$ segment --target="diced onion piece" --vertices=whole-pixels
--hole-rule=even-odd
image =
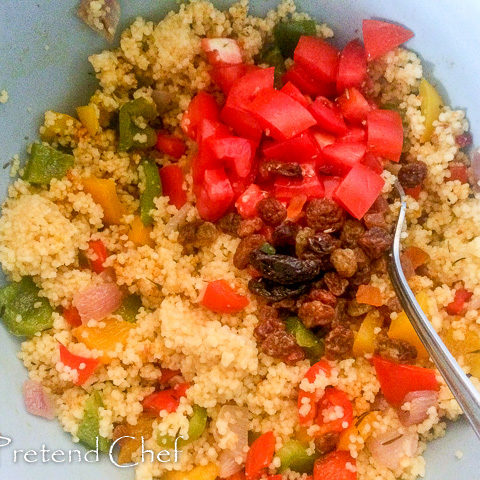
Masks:
[[[26,380],[23,385],[22,390],[26,409],[28,413],[45,418],[49,420],[53,419],[55,415],[53,401],[39,382],[31,380]]]
[[[423,391],[415,391],[408,393],[405,397],[403,405],[408,402],[409,406],[408,410],[399,409],[398,414],[400,420],[404,426],[416,425],[424,421],[428,416],[428,411],[431,407],[436,405],[438,401],[438,392],[430,390],[425,390]]]
[[[405,457],[409,458],[415,455],[418,445],[418,434],[410,432],[402,434],[397,430],[391,430],[372,438],[367,441],[367,446],[374,460],[386,467],[392,470],[396,470],[400,467],[401,461]]]
[[[105,283],[92,286],[74,295],[72,304],[77,308],[83,323],[89,320],[101,320],[119,308],[122,300],[122,294],[118,286],[112,283]]]

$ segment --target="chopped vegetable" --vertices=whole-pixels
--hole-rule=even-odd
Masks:
[[[320,154],[318,145],[313,136],[308,130],[293,138],[278,142],[272,142],[264,146],[263,151],[264,156],[270,159],[287,162],[292,162],[292,157],[299,163],[304,162],[308,162],[315,158]]]
[[[291,82],[303,93],[307,95],[318,96],[333,96],[336,92],[335,84],[331,83],[331,84],[320,82],[312,78],[312,77],[304,68],[297,64],[293,64],[289,69],[283,78],[283,82]]]
[[[363,35],[366,53],[369,61],[373,60],[382,56],[405,42],[414,36],[413,32],[403,27],[392,23],[369,19],[365,19],[363,22]]]
[[[101,240],[89,240],[89,248],[93,253],[93,257],[89,258],[90,265],[92,270],[96,273],[100,273],[104,271],[104,262],[106,261],[108,254],[106,248],[104,244]]]
[[[60,179],[64,177],[69,169],[73,167],[74,163],[74,157],[59,151],[49,146],[37,143],[33,143],[31,150],[30,157],[25,167],[23,178],[27,182],[35,184],[49,184],[53,178]]]
[[[50,328],[53,326],[53,310],[47,299],[39,296],[39,289],[33,281],[31,277],[23,277],[20,282],[13,282],[6,285],[0,289],[0,310],[3,321],[8,331],[13,335],[31,337],[37,333]]]
[[[147,125],[138,126],[139,120],[143,123],[147,122],[156,118],[157,114],[155,105],[144,98],[139,98],[126,103],[119,109],[119,143],[118,147],[120,151],[127,151],[132,148],[145,149],[153,147],[156,143],[157,139],[157,135],[154,129]]]
[[[142,404],[145,410],[159,413],[163,410],[171,413],[176,411],[180,402],[180,399],[186,395],[186,392],[190,386],[188,383],[176,384],[173,388],[156,392],[153,393],[144,398]]]
[[[206,465],[200,465],[187,472],[175,471],[168,471],[162,476],[162,480],[216,480],[219,472],[218,466],[214,463],[210,463]]]
[[[277,453],[277,455],[281,461],[280,472],[282,472],[288,469],[301,473],[312,473],[314,463],[316,456],[307,454],[307,449],[302,443],[297,440],[289,440],[284,445]]]
[[[161,152],[166,154],[176,159],[180,159],[185,152],[186,148],[185,142],[181,139],[175,136],[168,134],[164,132],[158,132],[157,134],[156,149]]]
[[[358,331],[355,336],[353,347],[353,354],[356,356],[362,356],[366,354],[374,353],[375,349],[375,339],[377,335],[376,329],[382,327],[382,320],[377,310],[371,310],[366,315]]]
[[[150,235],[152,231],[152,227],[144,225],[139,215],[135,215],[129,230],[128,235],[129,240],[133,242],[137,246],[149,245],[149,246],[153,247],[154,243]]]
[[[87,381],[93,373],[99,364],[98,359],[84,357],[76,355],[70,352],[64,345],[60,343],[59,345],[60,353],[60,361],[66,366],[73,370],[77,371],[77,378],[74,382],[75,384],[80,386],[87,382]]]
[[[301,36],[312,36],[316,34],[316,23],[312,20],[304,19],[306,20],[291,20],[284,22],[279,22],[274,29],[274,36],[275,42],[278,46],[282,54],[286,58],[292,58],[295,49]]]
[[[288,317],[285,323],[286,330],[294,336],[299,346],[303,348],[312,362],[318,361],[322,356],[324,352],[324,342],[316,336],[313,332],[306,328],[302,322],[296,317]]]
[[[238,198],[235,204],[238,212],[243,218],[248,218],[257,216],[257,209],[256,207],[259,201],[266,197],[266,193],[261,190],[259,186],[255,184],[251,184]]]
[[[205,291],[202,299],[200,303],[206,308],[217,313],[236,313],[242,311],[249,303],[248,298],[239,294],[231,287],[227,281],[223,280],[217,280],[209,283]]]
[[[348,130],[342,115],[337,106],[327,98],[322,96],[318,96],[309,108],[310,111],[319,125],[322,129],[335,135],[342,135],[346,134]]]
[[[47,392],[40,382],[27,379],[23,384],[22,391],[26,411],[31,414],[51,420],[55,417],[55,407],[53,399]]]
[[[353,407],[346,393],[341,390],[334,387],[329,386],[325,389],[325,393],[318,403],[317,408],[317,414],[314,423],[319,427],[315,432],[315,436],[321,436],[331,432],[340,433],[350,427],[353,421]],[[342,411],[342,415],[339,419],[337,416],[332,421],[328,417],[328,413],[337,407],[341,407]]]
[[[203,120],[210,120],[214,121],[218,120],[219,114],[218,106],[213,96],[201,90],[191,101],[187,109],[184,113],[181,122],[181,127],[185,134],[192,139],[196,139],[197,135],[197,131],[200,125]]]
[[[459,288],[461,289],[456,290],[453,302],[447,305],[446,310],[449,315],[458,315],[462,313],[465,307],[465,303],[469,301],[473,294],[473,293],[463,288]]]
[[[219,138],[214,136],[204,141],[217,161],[231,172],[233,172],[239,177],[244,178],[248,176],[251,171],[256,148],[255,142],[250,139],[232,136],[223,136]]]
[[[126,211],[117,194],[114,179],[103,179],[92,177],[88,178],[83,178],[82,182],[85,192],[91,195],[95,203],[99,204],[102,207],[104,215],[103,219],[106,224],[119,224]]]
[[[154,414],[147,412],[142,412],[138,417],[136,425],[132,425],[126,422],[115,428],[121,428],[121,437],[128,436],[134,438],[124,438],[119,442],[120,450],[117,459],[117,463],[121,465],[132,462],[132,458],[135,452],[141,447],[142,441],[142,436],[145,441],[151,438],[153,429],[153,421],[157,418]],[[114,428],[114,439],[118,438]]]
[[[414,246],[410,246],[402,253],[409,258],[414,269],[416,269],[425,264],[429,260],[429,256],[426,252],[419,248]]]
[[[291,179],[287,177],[281,177],[276,179],[274,183],[274,191],[276,199],[285,200],[289,200],[294,197],[302,194],[306,195],[308,199],[316,198],[320,198],[324,197],[325,189],[323,184],[320,180],[312,164],[307,163],[302,165],[303,179]]]
[[[54,117],[54,119],[48,118],[48,123],[46,119],[44,126],[42,126],[40,136],[43,141],[48,142],[52,142],[56,137],[64,135],[73,129],[77,128],[81,124],[78,120],[69,115],[63,113],[48,111],[45,115],[47,118],[47,114]]]
[[[434,129],[433,123],[438,119],[443,101],[436,89],[424,78],[422,78],[419,88],[419,93],[421,100],[421,113],[425,120],[425,129],[421,139],[423,143],[429,141],[433,133]]]
[[[357,302],[378,307],[383,305],[383,300],[381,292],[379,288],[371,285],[360,285],[357,291],[356,298]]]
[[[288,205],[287,210],[287,219],[295,222],[299,219],[302,213],[303,208],[307,200],[307,196],[303,194],[298,194],[300,195],[292,197]]]
[[[357,480],[356,465],[356,461],[347,451],[336,451],[330,453],[323,457],[315,461],[313,480]]]
[[[90,135],[93,136],[97,134],[100,128],[99,119],[96,107],[92,104],[84,106],[80,106],[76,108],[77,114],[79,119]]]
[[[118,286],[112,283],[103,283],[101,284],[94,284],[86,289],[76,293],[73,298],[73,304],[78,310],[83,323],[89,320],[101,320],[108,316],[119,308],[123,295]]]
[[[158,168],[155,162],[150,159],[143,159],[139,165],[139,169],[141,177],[142,190],[140,196],[140,216],[144,225],[148,226],[153,223],[153,217],[151,212],[155,209],[154,199],[162,195],[162,187]]]
[[[184,178],[182,169],[176,165],[167,165],[159,170],[162,188],[162,195],[169,197],[171,204],[175,205],[178,210],[187,202],[187,194],[183,187]]]
[[[110,444],[109,440],[101,436],[99,432],[100,428],[100,420],[99,409],[103,407],[103,402],[100,392],[96,390],[85,402],[83,417],[80,423],[76,434],[80,441],[88,447],[95,450],[98,440],[98,446],[100,451],[106,453],[109,451]]]
[[[341,433],[337,448],[339,450],[349,451],[350,444],[356,444],[360,449],[363,448],[365,441],[368,440],[374,431],[374,423],[381,421],[381,416],[379,412],[375,411],[370,411],[359,416],[349,428]],[[352,442],[351,438],[353,435],[354,441]]]
[[[264,253],[271,255],[275,254],[276,253],[276,249],[270,243],[266,242],[258,249]]]
[[[368,113],[372,108],[371,106],[359,90],[354,87],[350,87],[336,100],[345,119],[353,124],[362,124],[367,117]]]
[[[450,173],[450,177],[445,181],[452,181],[457,180],[461,182],[462,183],[468,183],[469,181],[468,169],[466,165],[462,164],[457,164],[455,165],[449,165],[448,169]]]
[[[275,435],[270,431],[263,434],[253,442],[248,452],[245,467],[246,480],[256,480],[260,478],[265,469],[269,466],[273,459],[275,446]]]
[[[337,78],[337,92],[341,94],[346,89],[352,87],[360,88],[367,77],[367,68],[366,53],[364,48],[358,39],[354,39],[345,46],[340,55]]]
[[[234,198],[234,194],[230,180],[222,167],[215,169],[207,169],[204,173],[204,182],[197,192],[197,202],[196,206],[201,218],[208,221],[216,221],[228,210]]]
[[[268,48],[262,52],[258,63],[266,64],[275,68],[275,77],[274,85],[279,89],[282,85],[282,78],[286,71],[285,65],[285,61],[281,51],[279,47],[274,45]]]
[[[188,439],[185,440],[181,439],[178,442],[178,446],[182,447],[183,446],[191,443],[201,437],[206,427],[208,418],[206,409],[197,405],[193,405],[193,411],[192,415],[189,420]]]
[[[369,151],[379,156],[395,162],[399,162],[402,151],[403,145],[403,128],[401,116],[396,111],[388,110],[382,110],[378,109],[369,112],[367,116],[367,125],[368,139],[367,143]]]
[[[201,41],[202,50],[206,53],[208,61],[211,65],[233,65],[242,63],[242,53],[236,40],[229,38],[203,38]]]
[[[398,364],[377,356],[374,356],[373,362],[383,395],[392,406],[398,407],[402,404],[405,397],[409,392],[421,390],[428,390],[439,391],[439,386],[434,370],[410,365]]]
[[[124,297],[120,306],[115,312],[115,314],[120,315],[126,322],[135,323],[137,314],[142,304],[141,298],[135,294],[131,294]]]
[[[77,327],[81,325],[82,323],[80,315],[78,311],[74,306],[70,306],[70,307],[63,310],[63,315],[68,324],[72,326],[73,327]]]
[[[312,101],[311,98],[305,95],[291,82],[287,81],[281,89],[282,92],[290,96],[290,97],[306,107],[313,102]]]
[[[337,175],[346,175],[355,165],[361,161],[365,154],[366,148],[364,143],[357,142],[345,143],[337,142],[326,146],[322,151],[322,158],[320,166],[320,170],[329,173]]]

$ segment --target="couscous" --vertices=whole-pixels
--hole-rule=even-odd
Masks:
[[[364,44],[354,39],[340,52],[327,41],[334,34],[326,24],[317,24],[286,0],[263,18],[252,17],[244,0],[221,12],[205,0],[183,3],[158,24],[139,18],[122,33],[119,47],[89,56],[100,85],[87,105],[77,107],[77,118],[49,110],[26,164],[14,167],[20,174],[11,185],[0,218],[0,263],[10,282],[0,290],[4,325],[12,334],[25,337],[19,355],[30,375],[23,389],[27,411],[51,419],[56,416],[75,441],[108,453],[113,447],[117,464],[136,463],[135,479],[260,479],[414,480],[425,473],[424,451],[429,441],[445,434],[445,419],[454,420],[462,413],[398,304],[387,276],[385,254],[391,245],[391,227],[400,206],[392,185],[398,179],[408,194],[408,228],[404,235],[403,268],[424,311],[476,386],[480,375],[480,245],[479,158],[469,159],[464,150],[471,142],[464,111],[451,110],[424,76],[418,55],[399,46],[414,34],[399,26],[371,20],[363,21]],[[141,461],[142,448],[161,455],[178,447],[182,452],[172,461]],[[100,14],[85,16],[95,29],[107,28],[97,18],[110,3],[90,1]]]

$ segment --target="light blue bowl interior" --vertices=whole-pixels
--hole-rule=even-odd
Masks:
[[[0,89],[6,89],[10,97],[8,103],[0,106],[0,165],[6,163],[15,154],[25,155],[25,147],[35,139],[44,111],[48,109],[73,114],[75,106],[85,104],[95,88],[96,80],[87,59],[88,55],[108,47],[107,43],[81,23],[75,15],[77,0],[0,0]],[[415,38],[407,45],[422,55],[428,77],[439,85],[444,98],[454,107],[466,108],[474,136],[480,134],[480,105],[477,76],[480,72],[478,21],[480,17],[480,2],[476,0],[457,2],[442,0],[382,0],[298,0],[298,6],[320,20],[328,22],[334,29],[338,46],[355,36],[361,36],[361,19],[366,18],[388,19],[404,24],[415,32]],[[13,448],[39,450],[43,442],[49,450],[74,448],[68,435],[64,434],[56,422],[48,422],[25,413],[21,393],[21,386],[27,373],[15,356],[20,344],[0,327],[0,434],[14,438],[11,447],[0,448],[0,478],[7,480],[61,480],[68,478],[83,480],[94,478],[133,479],[133,470],[115,468],[107,459],[98,464],[13,463]],[[479,444],[465,422],[461,421],[450,426],[446,438],[431,443],[427,452],[427,480],[477,479],[480,465]],[[177,4],[170,0],[124,0],[120,32],[139,14],[157,21]],[[252,0],[253,13],[263,14],[277,3],[273,0]],[[9,181],[8,169],[0,169],[0,197],[4,199]],[[460,461],[453,455],[458,449],[464,452],[464,458]],[[227,5],[231,2],[217,1],[218,5]]]

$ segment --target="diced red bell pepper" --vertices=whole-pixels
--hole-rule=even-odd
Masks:
[[[328,433],[340,433],[351,425],[353,421],[353,407],[345,392],[334,387],[329,386],[325,390],[324,396],[320,400],[317,405],[317,415],[315,419],[315,424],[319,427],[314,436],[322,436]],[[343,411],[343,416],[329,422],[324,416],[325,413],[335,407],[341,407]]]
[[[168,413],[172,413],[176,411],[180,403],[180,399],[186,395],[186,392],[190,386],[188,383],[176,384],[173,388],[166,390],[155,392],[145,397],[142,403],[144,410],[159,413],[163,410],[167,411]]]
[[[317,128],[311,128],[310,131],[321,150],[322,150],[328,145],[335,143],[336,139],[337,138],[333,135],[329,133],[323,131]]]
[[[395,363],[378,356],[374,356],[372,360],[381,389],[385,398],[392,406],[399,407],[408,393],[415,391],[429,390],[438,391],[439,386],[434,369],[424,368],[412,365],[400,364]]]
[[[312,134],[308,130],[295,137],[284,141],[271,143],[263,148],[263,153],[266,158],[288,162],[294,160],[299,163],[306,161],[310,161],[319,155],[320,151],[319,147]]]
[[[405,194],[409,195],[410,196],[416,200],[418,200],[420,196],[420,194],[422,190],[422,185],[418,185],[418,186],[411,188],[406,188],[405,186],[404,190]]]
[[[306,130],[317,123],[307,109],[289,96],[280,91],[272,89],[265,89],[258,94],[250,105],[249,109],[257,118],[265,131],[271,136],[278,140],[283,140],[291,138]]]
[[[77,309],[77,308],[72,305],[72,306],[63,309],[63,315],[68,324],[72,326],[73,327],[77,327],[81,325],[82,321],[79,313]]]
[[[340,110],[347,121],[356,124],[361,124],[367,117],[368,112],[371,110],[371,106],[359,90],[354,87],[349,87],[337,100]]]
[[[177,137],[161,131],[158,131],[157,136],[156,149],[161,152],[166,154],[176,159],[178,159],[184,154],[186,149],[185,142],[181,139]]]
[[[367,144],[369,151],[384,158],[397,162],[399,161],[402,152],[403,142],[403,129],[402,120],[398,112],[390,110],[379,110],[370,111],[367,116]]]
[[[367,62],[365,49],[358,39],[354,39],[345,46],[340,55],[337,78],[337,92],[342,93],[346,88],[355,87],[360,87],[363,83],[367,76]]]
[[[367,152],[364,157],[361,161],[362,164],[368,167],[373,171],[378,174],[382,173],[384,169],[383,167],[383,163],[380,158],[370,152]]]
[[[181,122],[181,127],[185,134],[192,139],[196,139],[197,133],[197,129],[201,122],[206,119],[211,120],[218,120],[219,114],[219,110],[215,98],[211,95],[201,90],[191,101],[187,109],[184,113]]]
[[[337,49],[322,39],[309,36],[301,36],[294,52],[294,60],[308,72],[311,76],[320,81],[327,83],[335,82],[337,76],[339,57],[339,53]]]
[[[302,164],[303,178],[301,179],[290,179],[286,177],[277,178],[274,183],[274,194],[277,199],[282,200],[289,200],[294,197],[302,194],[306,195],[308,199],[317,198],[323,198],[325,192],[323,183],[320,180],[315,170],[315,166],[312,164],[307,163]]]
[[[312,78],[302,66],[295,64],[283,75],[283,80],[285,83],[290,82],[300,89],[305,94],[313,96],[323,95],[327,97],[335,95],[336,91],[336,87],[335,83],[329,83],[321,82]]]
[[[405,42],[414,36],[413,32],[401,26],[390,23],[377,20],[365,19],[362,25],[364,42],[368,60],[373,60],[382,56]]]
[[[184,178],[182,169],[176,165],[168,165],[159,169],[159,171],[162,187],[162,194],[169,197],[171,203],[179,210],[187,201],[187,195],[183,187]]]
[[[306,391],[299,389],[297,405],[298,405],[299,415],[299,423],[302,425],[310,424],[317,416],[317,404],[320,398],[320,396],[315,392]],[[331,372],[331,367],[325,360],[321,360],[310,367],[307,371],[304,377],[310,383],[314,383],[317,375],[321,375],[330,376]],[[310,408],[306,413],[302,407],[307,404],[309,404]]]
[[[342,451],[338,450],[330,453],[316,460],[314,465],[313,480],[357,480],[356,465],[356,460],[352,457],[348,451]]]
[[[323,183],[325,192],[324,194],[325,198],[333,199],[336,190],[340,184],[342,180],[341,177],[333,176],[323,176],[322,175],[321,180]]]
[[[255,184],[251,184],[237,199],[235,203],[235,206],[239,214],[244,218],[249,218],[257,216],[257,211],[256,206],[260,200],[266,197],[266,193],[261,190],[259,186]]]
[[[339,143],[335,143],[327,146],[322,150],[322,163],[320,167],[320,170],[330,174],[343,175],[347,174],[353,166],[360,162],[365,154],[366,148],[365,144],[357,142],[355,143],[350,143],[343,142]]]
[[[105,262],[108,256],[107,250],[104,244],[101,240],[89,240],[89,248],[93,253],[93,257],[89,258],[89,262],[91,270],[98,274],[105,270],[104,266],[104,262]]]
[[[361,219],[368,210],[373,204],[383,189],[384,181],[382,177],[365,166],[358,162],[350,171],[338,187],[334,195],[334,199],[348,211],[354,218]]]
[[[235,65],[220,65],[216,66],[211,69],[210,74],[212,81],[222,90],[225,95],[228,95],[229,92],[234,83],[240,78],[247,73],[248,67],[243,64],[237,64]]]
[[[315,100],[312,105],[308,106],[310,111],[316,120],[320,128],[336,135],[342,135],[346,134],[348,130],[342,115],[337,106],[327,98],[319,96]]]
[[[206,53],[208,61],[211,65],[223,65],[242,64],[242,52],[236,40],[228,38],[203,38],[201,41],[201,48]]]
[[[206,288],[202,299],[200,303],[206,308],[217,313],[237,313],[243,310],[249,303],[248,297],[239,294],[231,287],[227,281],[223,280],[217,280],[209,283]]]
[[[174,370],[163,368],[161,368],[162,377],[158,380],[160,384],[165,385],[173,378],[179,375],[181,375],[181,371],[179,370]]]
[[[450,178],[446,179],[447,181],[451,181],[458,180],[462,183],[468,183],[469,179],[468,178],[468,171],[466,165],[460,164],[456,164],[458,165],[450,165],[449,168],[450,174]]]
[[[288,95],[293,99],[300,103],[302,105],[306,107],[313,102],[310,97],[306,97],[292,82],[288,81],[281,89],[282,92]]]
[[[98,359],[84,357],[76,355],[70,352],[63,344],[59,343],[60,355],[60,361],[66,366],[73,370],[77,371],[77,379],[74,383],[79,386],[84,384],[88,380],[95,370],[99,364]]]
[[[358,126],[350,126],[346,134],[342,136],[337,138],[337,142],[366,142],[366,132],[364,127]]]
[[[249,139],[239,137],[229,136],[228,137],[218,138],[213,138],[208,140],[208,146],[215,158],[222,162],[225,167],[234,172],[240,177],[243,178],[247,177],[250,172],[251,171],[256,148],[255,142]]]
[[[459,288],[461,289],[456,290],[453,302],[447,305],[446,310],[449,315],[458,315],[462,313],[465,307],[465,303],[469,301],[473,294],[473,293],[463,288]]]
[[[272,431],[264,433],[253,442],[247,454],[245,468],[246,480],[258,480],[264,471],[271,463],[273,459],[275,448],[275,437]]]

